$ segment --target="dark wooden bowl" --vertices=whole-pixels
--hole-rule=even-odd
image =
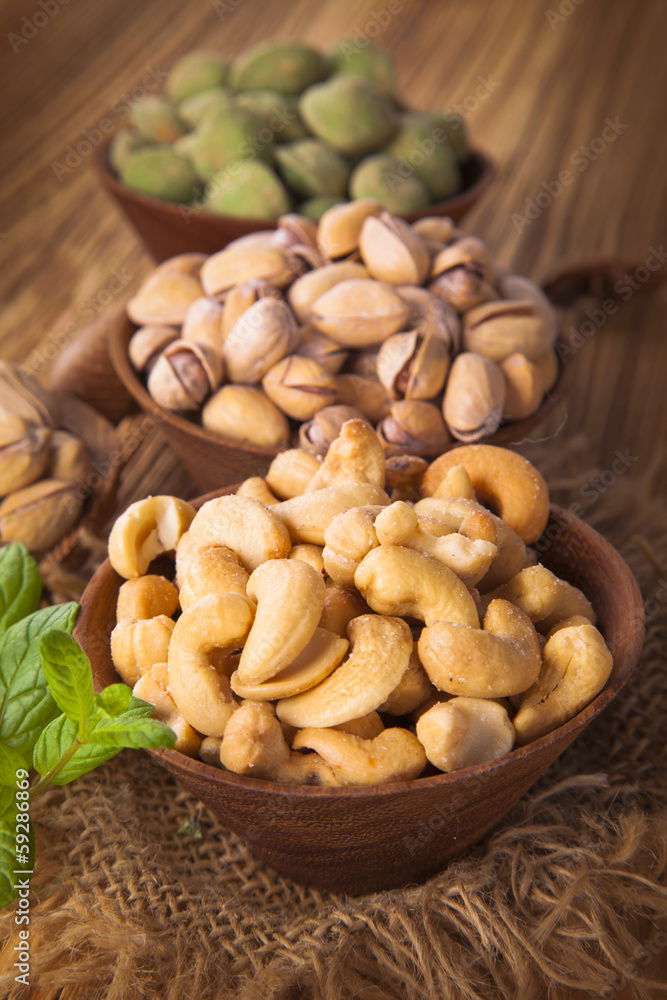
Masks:
[[[128,358],[128,343],[137,327],[125,317],[119,316],[109,331],[109,354],[117,376],[142,410],[152,416],[197,484],[205,491],[214,490],[252,476],[264,476],[274,456],[282,449],[264,449],[230,440],[203,427],[194,421],[164,409],[153,400]],[[560,407],[565,415],[564,400],[570,392],[574,373],[574,364],[561,364],[558,380],[546,396],[538,410],[528,418],[504,424],[487,439],[487,443],[508,447],[522,443],[530,438],[531,433]],[[454,440],[449,448],[457,447],[460,443]],[[293,446],[298,446],[297,434],[293,441]],[[440,452],[425,457],[435,459]]]
[[[554,505],[543,539],[542,559],[549,568],[585,591],[598,614],[598,625],[612,653],[615,664],[605,689],[577,716],[553,732],[486,765],[479,765],[456,772],[376,787],[327,788],[283,785],[228,773],[167,749],[149,751],[155,760],[171,772],[230,828],[249,843],[260,858],[281,874],[301,883],[353,894],[383,890],[424,879],[476,843],[493,828],[546,769],[623,688],[638,660],[644,635],[642,599],[634,577],[619,553],[589,526]],[[121,580],[106,561],[96,573],[83,596],[75,634],[90,658],[98,691],[118,680],[110,657],[109,636],[115,622],[115,605]]]
[[[275,220],[246,218],[214,213],[193,207],[178,205],[145,195],[128,187],[118,180],[109,163],[108,154],[110,137],[95,150],[93,160],[94,170],[101,183],[115,200],[155,259],[160,261],[180,253],[194,251],[214,253],[236,238],[256,231],[275,228]],[[427,216],[449,216],[456,222],[460,221],[479,199],[495,177],[496,171],[492,161],[480,152],[473,152],[462,169],[464,187],[461,193],[450,199],[430,205],[418,212],[405,216],[409,222]]]

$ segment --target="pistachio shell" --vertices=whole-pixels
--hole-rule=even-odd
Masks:
[[[192,162],[199,176],[205,180],[210,180],[230,165],[245,160],[255,162],[257,158],[270,159],[273,136],[269,129],[265,130],[261,119],[246,109],[234,104],[228,108],[204,116],[194,131],[178,147],[179,151],[185,153]],[[228,171],[232,181],[239,168],[235,166]]]
[[[419,177],[413,173],[406,172],[403,163],[385,152],[365,157],[355,169],[350,180],[350,193],[355,198],[376,197],[387,210],[397,215],[404,215],[423,209],[431,200],[430,193]]]
[[[158,404],[172,411],[189,411],[198,409],[209,395],[216,390],[222,379],[222,361],[207,348],[181,339],[172,342],[162,353],[153,366],[148,378],[147,387],[150,394]]]
[[[356,262],[341,262],[324,266],[308,272],[297,279],[287,292],[288,300],[298,319],[302,323],[308,320],[313,305],[323,294],[344,281],[367,278],[368,272],[364,265]]]
[[[362,156],[380,147],[390,139],[396,130],[397,119],[392,102],[374,83],[357,76],[335,76],[326,82],[309,88],[303,96],[299,106],[302,119],[313,134],[323,139],[342,153],[355,157]]]
[[[245,281],[231,288],[225,295],[222,323],[223,343],[231,330],[246,310],[259,300],[266,297],[280,299],[280,290],[262,279]]]
[[[376,429],[387,455],[397,456],[409,452],[420,455],[435,455],[441,453],[451,441],[439,409],[435,404],[419,400],[400,400],[392,405],[390,414],[382,420]]]
[[[499,279],[498,286],[505,299],[516,301],[530,301],[534,303],[537,313],[545,322],[550,343],[554,343],[558,334],[558,317],[552,304],[540,287],[535,282],[523,276],[510,274]]]
[[[178,104],[178,112],[180,117],[191,129],[195,129],[205,118],[227,112],[232,107],[233,101],[232,92],[221,87],[215,87],[197,93],[186,98]],[[187,142],[184,147],[187,149]]]
[[[464,352],[458,355],[452,365],[443,400],[443,413],[448,427],[453,436],[466,443],[475,443],[493,434],[501,423],[506,392],[505,381],[502,371],[495,362],[478,354]]]
[[[441,340],[433,335],[421,336],[414,330],[407,333],[395,334],[384,342],[378,355],[377,366],[377,376],[392,398],[421,399],[431,399],[439,394],[444,385],[449,367],[449,351],[447,345]]]
[[[401,116],[398,132],[387,148],[387,152],[408,166],[422,181],[432,196],[432,200],[439,201],[452,197],[460,191],[462,183],[456,155],[436,115],[428,113],[418,113],[410,112]]]
[[[319,222],[317,237],[318,245],[323,256],[333,261],[339,260],[358,254],[360,232],[368,216],[379,216],[382,210],[380,202],[373,198],[362,198],[333,207],[324,214]]]
[[[412,225],[413,230],[419,234],[425,241],[441,245],[438,249],[443,249],[445,245],[448,245],[461,237],[461,234],[455,225],[452,219],[446,216],[429,216],[416,220]]]
[[[359,245],[362,259],[373,277],[389,284],[412,284],[419,285],[425,280],[430,268],[430,258],[423,240],[401,219],[384,212],[377,218],[371,215],[365,220],[360,234]]]
[[[93,463],[89,452],[83,441],[74,434],[63,430],[55,430],[51,438],[51,455],[49,465],[49,478],[64,481],[76,482],[85,486],[88,482],[93,471]]]
[[[330,53],[335,75],[351,75],[361,77],[371,81],[384,93],[391,94],[395,91],[396,79],[395,67],[391,57],[387,52],[367,40],[364,47],[360,47],[358,41],[353,39],[341,39]]]
[[[169,143],[179,138],[186,130],[185,124],[179,117],[175,107],[169,99],[160,95],[148,95],[131,106],[130,121],[144,140],[155,143]]]
[[[229,70],[227,62],[216,52],[194,50],[187,53],[176,62],[170,72],[165,83],[165,91],[172,100],[178,102],[212,88],[221,87],[226,83]]]
[[[205,296],[195,300],[188,309],[185,316],[181,332],[182,339],[196,343],[206,347],[218,358],[221,354],[224,337],[223,326],[224,306],[215,299]]]
[[[388,336],[401,329],[408,315],[408,308],[388,284],[364,279],[353,279],[339,283],[319,297],[312,305],[311,320],[316,328],[344,346],[362,347],[380,343]]]
[[[311,198],[300,204],[299,211],[302,215],[314,221],[319,221],[326,212],[333,207],[345,203],[343,198],[335,196],[322,195]]]
[[[408,304],[410,311],[406,324],[409,329],[414,329],[423,336],[432,335],[437,337],[447,344],[451,354],[457,353],[460,347],[461,325],[457,311],[447,302],[428,290],[414,285],[403,285],[396,288],[397,293]]]
[[[349,420],[358,419],[366,421],[366,417],[357,409],[344,405],[335,405],[325,407],[317,412],[311,420],[302,424],[299,430],[299,441],[301,448],[315,454],[326,455],[329,446],[339,435],[343,424]]]
[[[544,393],[544,383],[540,372],[537,366],[529,361],[523,354],[516,353],[507,357],[500,365],[506,384],[506,392],[503,413],[503,418],[509,420],[522,419],[529,416],[538,409]]]
[[[224,249],[210,256],[202,267],[201,276],[204,292],[208,295],[219,295],[239,284],[253,280],[265,281],[280,289],[288,286],[295,276],[294,263],[289,254],[277,247],[251,243],[245,245],[237,241]]]
[[[185,252],[168,258],[156,266],[153,274],[168,272],[174,272],[189,275],[196,278],[200,278],[201,268],[207,258],[206,254],[198,252]]]
[[[0,429],[0,496],[4,496],[29,485],[42,476],[48,467],[50,455],[52,434],[49,428],[35,425],[18,416],[10,420],[3,420]]]
[[[259,388],[239,385],[225,385],[207,402],[202,412],[202,422],[204,427],[234,441],[249,443],[262,448],[280,448],[288,445],[290,435],[289,424],[284,415]]]
[[[485,244],[475,237],[464,237],[449,245],[438,253],[432,262],[430,289],[451,304],[458,312],[464,312],[483,302],[497,298],[497,294],[493,286],[495,275],[493,263]]]
[[[271,89],[286,94],[297,94],[325,77],[329,71],[328,63],[322,55],[314,49],[300,42],[271,40],[259,43],[247,49],[235,59],[231,66],[230,81],[234,89],[241,91],[263,89]]]
[[[384,388],[377,380],[354,374],[342,374],[337,377],[338,399],[339,403],[344,404],[360,411],[374,424],[389,414],[393,402]]]
[[[17,416],[37,425],[54,426],[58,420],[57,404],[51,394],[46,390],[33,378],[24,372],[20,366],[12,362],[0,360],[0,416],[7,417]]]
[[[245,108],[262,120],[264,126],[270,128],[274,135],[276,143],[287,143],[306,137],[307,131],[300,118],[298,110],[298,97],[281,93],[274,90],[252,90],[239,93],[235,99],[238,106]]]
[[[299,356],[311,358],[317,361],[330,373],[337,374],[345,363],[348,357],[348,352],[330,338],[306,326],[301,331],[301,343],[297,352]]]
[[[305,138],[284,145],[277,149],[275,155],[280,173],[289,187],[299,195],[306,197],[321,195],[342,196],[346,194],[350,168],[349,163],[334,149],[322,140],[314,138]]]
[[[498,300],[482,304],[468,311],[464,317],[463,340],[464,349],[478,353],[498,362],[517,352],[524,355],[530,360],[540,357],[551,345],[551,334],[548,324],[538,313],[534,302],[528,300],[522,301]]]
[[[223,356],[230,379],[235,382],[258,383],[274,364],[295,350],[299,339],[296,325],[292,311],[284,301],[265,296],[253,304],[239,318],[225,339]]]
[[[183,323],[188,309],[194,301],[204,294],[199,279],[190,274],[170,270],[158,269],[146,279],[138,291],[127,303],[127,314],[132,321],[142,326],[179,326]]]
[[[0,503],[0,543],[23,542],[32,552],[43,552],[53,547],[71,529],[78,519],[85,494],[77,483],[46,479],[13,492]]]
[[[328,372],[317,362],[312,359],[292,355],[284,358],[272,367],[263,378],[262,383],[265,392],[274,403],[289,416],[299,420],[308,420],[319,410],[336,402],[337,392],[336,378]]]
[[[198,181],[194,170],[188,159],[167,146],[144,146],[129,154],[125,160],[120,172],[121,179],[129,187],[162,200],[184,203],[190,202],[195,196],[198,190]]]

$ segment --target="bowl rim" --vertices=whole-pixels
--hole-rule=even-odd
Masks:
[[[119,128],[107,135],[93,151],[92,162],[94,171],[99,179],[114,195],[120,202],[127,197],[147,209],[163,213],[181,225],[187,220],[185,210],[213,228],[235,226],[252,227],[246,232],[274,228],[278,220],[261,217],[240,216],[211,212],[199,207],[162,200],[129,187],[118,178],[109,161],[109,148],[113,138],[123,129]],[[477,168],[478,177],[454,197],[430,204],[423,209],[401,216],[410,223],[432,215],[441,216],[468,206],[472,202],[477,201],[497,176],[497,165],[487,154],[473,147],[463,166]]]
[[[628,681],[636,668],[643,645],[645,632],[642,594],[633,573],[617,549],[598,532],[584,521],[557,505],[550,503],[550,518],[585,536],[590,544],[598,550],[605,566],[617,569],[627,584],[631,596],[626,616],[638,626],[632,631],[623,662],[596,697],[570,720],[526,746],[516,748],[491,761],[450,772],[381,785],[330,787],[287,784],[240,775],[217,768],[168,748],[147,749],[149,754],[174,773],[187,771],[221,784],[230,784],[256,793],[329,800],[348,797],[389,796],[403,795],[419,789],[428,790],[442,785],[483,779],[513,761],[540,755],[542,750],[564,737],[569,737],[565,747],[615,698]],[[89,610],[86,606],[86,594],[94,590],[104,576],[113,573],[121,584],[123,579],[111,568],[108,558],[96,571],[81,599],[81,608],[74,632],[75,636],[84,633]],[[232,493],[235,487],[226,487],[198,498],[192,503],[200,504],[213,497]],[[107,685],[100,684],[92,663],[96,691]]]

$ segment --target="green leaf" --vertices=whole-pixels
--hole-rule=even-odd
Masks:
[[[28,766],[24,757],[13,747],[4,743],[0,743],[0,784],[16,788],[16,773],[20,768],[27,771]]]
[[[59,714],[57,706],[49,690],[42,667],[39,652],[40,635],[56,627],[69,632],[73,627],[78,609],[78,604],[70,603],[41,609],[15,623],[0,636],[0,740],[8,742],[27,757],[31,755],[35,743],[42,729]]]
[[[155,719],[145,718],[127,718],[122,716],[117,719],[99,724],[88,736],[90,742],[100,746],[113,746],[121,748],[161,747],[159,746],[173,747],[176,738],[175,734],[169,727]]]
[[[29,823],[28,843],[18,845],[16,824],[14,820],[2,819],[0,823],[0,910],[12,902],[18,895],[18,882],[30,878],[29,872],[34,868],[35,851],[33,826]],[[25,876],[19,873],[26,871]]]
[[[35,747],[33,759],[33,766],[42,776],[56,766],[61,759],[75,743],[79,726],[62,714],[44,729]],[[118,753],[120,748],[116,747],[102,747],[84,743],[78,747],[72,757],[50,781],[55,785],[65,785],[110,759]]]
[[[70,719],[83,727],[93,713],[95,700],[91,667],[87,656],[77,641],[65,631],[54,629],[41,637],[39,646],[43,670],[53,698],[60,709]]]
[[[133,696],[131,688],[124,684],[118,683],[109,686],[95,696],[95,705],[111,718],[122,716],[129,718],[135,718],[147,717],[153,714],[154,706]]]
[[[42,583],[37,564],[23,543],[11,543],[0,549],[0,634],[16,622],[37,610],[42,590]]]

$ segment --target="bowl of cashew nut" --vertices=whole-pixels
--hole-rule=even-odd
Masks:
[[[108,557],[83,596],[76,634],[91,659],[98,689],[122,679],[177,733],[175,748],[148,751],[277,871],[301,883],[354,893],[379,890],[422,879],[480,840],[622,688],[637,662],[643,639],[642,601],[634,577],[616,550],[589,526],[549,502],[548,488],[538,470],[516,452],[490,445],[463,445],[430,462],[413,455],[387,457],[378,436],[363,420],[346,421],[323,459],[297,447],[276,455],[267,474],[205,496],[192,505],[174,496],[154,496],[133,503],[113,524]]]

